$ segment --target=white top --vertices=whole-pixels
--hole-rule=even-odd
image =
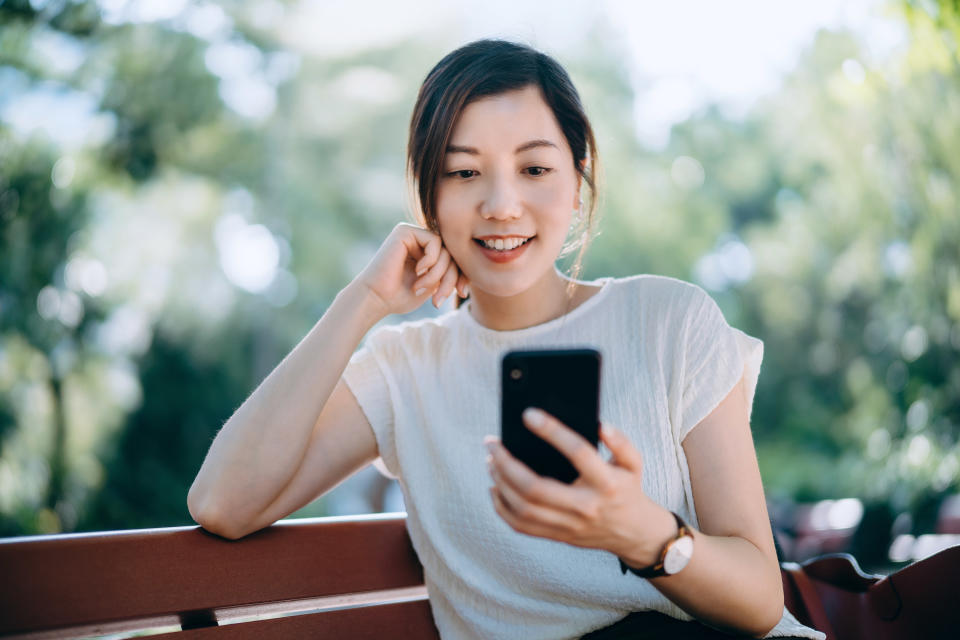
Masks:
[[[483,437],[500,432],[500,358],[505,351],[518,348],[591,347],[602,352],[600,419],[621,428],[644,457],[643,486],[648,496],[699,529],[686,459],[681,443],[687,433],[714,409],[746,372],[748,403],[752,406],[764,343],[730,327],[713,299],[697,286],[667,277],[644,275],[620,279],[604,278],[587,284],[603,284],[602,289],[570,313],[540,325],[508,332],[484,328],[468,313],[468,305],[434,318],[374,329],[350,361],[343,376],[373,428],[379,449],[378,466],[399,480],[408,513],[407,528],[422,565],[434,618],[443,639],[488,639],[522,637],[526,640],[572,638],[611,624],[632,611],[652,609],[683,620],[693,619],[644,579],[621,572],[617,556],[607,551],[582,548],[514,532],[495,512],[487,489],[492,485],[486,466]],[[790,635],[823,639],[825,635],[798,623],[785,607],[783,618],[767,637]]]

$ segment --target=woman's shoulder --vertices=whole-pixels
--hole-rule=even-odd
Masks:
[[[711,296],[699,285],[673,277],[655,274],[637,274],[631,276],[616,278],[611,282],[622,295],[645,308],[656,312],[673,311],[684,313],[693,305],[700,304]]]
[[[618,293],[611,296],[609,311],[616,313],[625,322],[642,327],[645,339],[664,344],[680,343],[692,324],[700,322],[715,324],[714,318],[719,314],[719,309],[713,298],[699,285],[673,277],[654,274],[640,274],[619,278],[611,282]]]

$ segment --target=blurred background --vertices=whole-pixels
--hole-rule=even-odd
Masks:
[[[799,560],[828,551],[852,551],[869,570],[885,571],[960,541],[960,58],[959,1],[669,2],[524,3],[393,2],[117,0],[0,0],[0,536],[192,524],[185,495],[216,432],[239,404],[319,318],[337,293],[359,272],[395,223],[408,218],[403,177],[406,129],[419,83],[439,57],[471,39],[493,36],[525,41],[554,55],[569,69],[593,120],[604,170],[601,232],[587,257],[583,278],[655,272],[697,282],[716,297],[731,324],[762,339],[767,347],[751,422],[772,517],[785,557]],[[404,509],[397,489],[370,467],[292,517]],[[391,322],[438,313],[429,304]]]

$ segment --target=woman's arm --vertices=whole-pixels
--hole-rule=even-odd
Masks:
[[[693,429],[684,441],[701,532],[696,532],[692,561],[676,575],[652,579],[650,583],[688,613],[716,627],[762,636],[775,626],[783,614],[782,585],[749,427],[743,380],[716,409]],[[665,544],[677,534],[674,517],[644,494],[642,481],[643,461],[640,453],[621,432],[604,423],[600,437],[615,456],[609,464],[586,439],[551,416],[529,410],[523,415],[527,426],[562,452],[581,473],[572,486],[536,474],[515,458],[494,437],[489,440],[491,473],[495,484],[490,490],[496,512],[516,531],[583,547],[609,550],[635,569],[655,565]],[[624,580],[640,580],[637,576],[623,575]]]
[[[188,508],[194,520],[210,531],[231,538],[239,538],[271,522],[259,523],[260,517],[290,483],[299,468],[318,429],[316,425],[356,346],[371,327],[382,317],[381,306],[363,287],[351,284],[339,293],[323,317],[231,416],[214,440],[188,494]],[[336,459],[345,456],[361,460],[376,457],[376,444],[372,433],[338,419],[328,411],[328,416],[348,431],[327,437],[327,454],[335,459],[313,469],[313,475],[333,472],[352,461]],[[325,484],[322,478],[314,478],[314,483]]]
[[[690,614],[715,626],[733,629],[761,637],[778,623],[782,615],[784,603],[781,578],[748,418],[742,379],[715,410],[698,424],[681,443],[687,458],[700,530],[694,533],[694,553],[688,565],[678,574],[651,579],[651,583],[666,596]],[[625,563],[638,568],[652,564],[649,557],[632,560],[623,556]],[[676,533],[676,524],[669,512],[661,508],[661,520]]]
[[[363,272],[338,294],[332,305],[302,341],[282,361],[239,408],[218,433],[189,492],[187,502],[192,517],[205,528],[226,537],[237,538],[268,525],[316,497],[377,456],[377,444],[370,424],[341,377],[353,352],[367,331],[388,314],[411,312],[432,295],[435,305],[456,289],[462,292],[469,282],[458,269],[436,233],[402,222],[393,229]]]

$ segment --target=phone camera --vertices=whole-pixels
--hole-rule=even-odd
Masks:
[[[511,379],[515,380],[519,380],[522,376],[523,374],[521,369],[517,368],[513,368],[510,372],[510,375]]]

